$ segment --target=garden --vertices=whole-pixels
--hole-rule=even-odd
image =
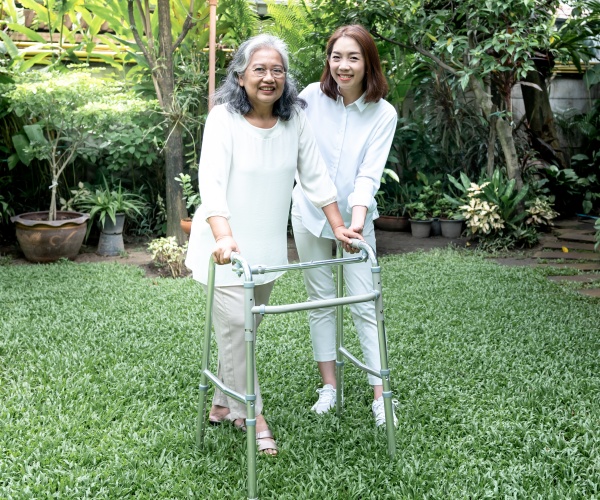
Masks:
[[[257,356],[266,414],[280,444],[280,457],[259,456],[259,493],[262,498],[594,498],[600,495],[599,334],[598,301],[545,279],[562,269],[499,266],[488,257],[534,249],[560,219],[596,221],[591,242],[600,247],[600,69],[597,64],[600,2],[465,1],[451,7],[439,2],[312,0],[254,2],[245,0],[128,2],[120,0],[0,0],[0,427],[0,498],[242,498],[245,494],[245,437],[233,427],[209,428],[202,451],[194,443],[205,295],[183,267],[187,239],[185,222],[200,205],[197,168],[208,105],[211,4],[216,3],[216,80],[223,76],[232,51],[253,33],[270,32],[284,38],[290,50],[290,72],[300,88],[320,78],[326,38],[339,24],[360,23],[368,28],[376,42],[391,91],[386,98],[398,110],[398,126],[376,198],[381,221],[407,233],[426,224],[423,238],[451,223],[469,246],[381,257],[383,291],[394,397],[399,400],[396,456],[388,459],[384,434],[370,426],[365,376],[348,368],[343,415],[316,419],[309,410],[319,380],[313,365],[306,314],[269,316],[258,335]],[[161,272],[147,277],[139,267],[106,262],[72,263],[84,251],[125,258],[130,244],[143,245]],[[273,304],[305,301],[302,276],[288,272],[275,285]],[[551,98],[564,80],[575,81],[583,107],[559,108]],[[349,348],[359,348],[348,312]],[[23,258],[39,265],[14,265]]]

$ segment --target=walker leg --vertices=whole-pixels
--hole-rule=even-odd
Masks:
[[[199,398],[196,431],[196,446],[202,449],[205,429],[205,418],[208,384],[208,378],[205,373],[209,368],[210,356],[210,349],[212,322],[212,314],[214,298],[215,268],[215,263],[211,258],[210,262],[207,289],[207,300],[205,320],[204,341],[201,368],[201,378],[199,388]]]
[[[255,370],[255,320],[251,310],[254,305],[254,282],[244,282],[245,296],[245,330],[246,352],[246,365],[247,369],[246,378],[247,385],[245,394],[247,416],[246,420],[247,434],[247,481],[248,499],[253,500],[257,498],[257,456],[255,405],[256,398],[255,391],[255,380],[254,376]]]
[[[379,292],[379,296],[375,302],[378,336],[381,370],[381,375],[383,388],[384,408],[388,448],[388,453],[390,457],[394,457],[396,448],[395,437],[395,430],[393,412],[392,395],[390,379],[390,372],[388,363],[387,342],[384,323],[382,289],[380,268],[377,266],[372,268],[372,276],[374,289]]]
[[[336,306],[336,414],[338,418],[341,417],[343,406],[343,398],[344,384],[343,380],[344,370],[344,356],[341,354],[340,349],[343,345],[344,338],[343,329],[343,305]],[[337,278],[336,282],[337,286],[337,296],[338,298],[343,296],[343,266],[337,266]],[[341,258],[343,254],[341,244],[337,244],[336,257]]]

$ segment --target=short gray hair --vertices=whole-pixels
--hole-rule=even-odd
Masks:
[[[303,108],[307,105],[302,99],[298,98],[298,93],[295,83],[288,75],[289,59],[286,45],[284,41],[275,36],[267,34],[260,34],[249,39],[242,43],[234,55],[228,67],[226,78],[214,94],[214,104],[227,104],[229,111],[246,115],[252,110],[252,106],[247,96],[245,89],[239,85],[238,78],[245,72],[254,53],[262,48],[274,49],[280,54],[286,74],[283,93],[281,97],[274,103],[273,114],[286,121],[290,119],[296,104]]]

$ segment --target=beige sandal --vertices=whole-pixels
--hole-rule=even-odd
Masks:
[[[276,443],[270,430],[264,431],[256,433],[257,447],[258,452],[262,452],[266,455],[275,456],[278,454],[278,448]],[[276,453],[266,453],[266,450],[274,450]]]

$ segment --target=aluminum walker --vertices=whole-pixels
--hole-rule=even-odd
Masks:
[[[256,432],[254,381],[255,353],[255,315],[277,314],[328,307],[336,307],[337,338],[336,381],[337,385],[336,406],[337,417],[341,416],[343,400],[343,381],[344,359],[348,360],[358,368],[382,379],[388,453],[391,458],[395,453],[395,434],[386,337],[384,323],[382,291],[380,270],[374,250],[366,242],[354,239],[351,246],[360,250],[359,254],[342,258],[342,248],[338,243],[336,259],[267,267],[259,265],[251,267],[239,253],[231,253],[232,270],[240,276],[244,274],[245,308],[246,374],[246,394],[240,394],[229,388],[209,370],[215,276],[215,263],[211,256],[209,264],[206,313],[199,399],[196,435],[196,444],[202,448],[206,421],[206,408],[208,385],[209,381],[219,388],[224,394],[246,404],[247,414],[246,422],[247,432],[247,483],[248,499],[257,499]],[[338,266],[337,279],[337,298],[283,305],[254,305],[254,275],[290,270],[314,268],[323,266]],[[343,330],[343,305],[368,301],[375,301],[381,369],[377,371],[363,364],[344,347]],[[370,260],[372,266],[373,290],[365,294],[343,297],[343,265],[364,262]]]

